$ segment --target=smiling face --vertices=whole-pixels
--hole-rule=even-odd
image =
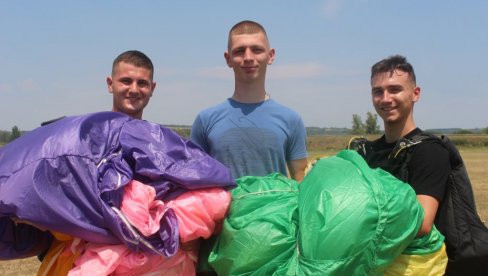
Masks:
[[[143,110],[148,103],[153,93],[156,84],[152,80],[152,71],[142,67],[138,67],[132,64],[125,62],[119,62],[115,67],[113,71],[112,76],[107,78],[108,91],[113,94],[113,111],[124,113],[136,119],[142,119]]]
[[[229,49],[224,55],[227,65],[234,70],[235,78],[237,82],[250,82],[258,80],[264,81],[266,72],[267,65],[272,64],[273,63],[275,50],[270,48],[266,35],[262,32],[256,32],[258,33],[246,34],[233,34],[229,39]]]
[[[392,72],[381,72],[373,76],[371,80],[372,92],[372,100],[376,111],[380,117],[384,120],[385,128],[396,126],[407,127],[405,126],[414,125],[413,118],[413,109],[414,103],[418,101],[420,93],[420,88],[416,86],[414,81],[410,78],[408,73],[397,69]]]

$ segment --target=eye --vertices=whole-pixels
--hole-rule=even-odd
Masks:
[[[265,49],[260,47],[253,47],[252,50],[253,53],[261,53],[265,51]]]
[[[126,85],[130,85],[132,82],[132,80],[130,79],[124,78],[120,80],[120,82]]]
[[[388,90],[390,94],[391,93],[393,94],[401,92],[404,89],[400,86],[392,86],[394,87],[390,87]]]
[[[235,55],[240,55],[244,53],[244,49],[242,48],[238,48],[234,50],[233,53]]]
[[[138,86],[141,87],[149,87],[149,82],[145,81],[138,81]]]
[[[371,92],[373,96],[378,96],[383,94],[383,89],[376,88],[378,89],[372,89],[372,92]]]

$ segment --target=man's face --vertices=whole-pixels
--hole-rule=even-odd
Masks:
[[[142,67],[137,67],[131,64],[124,62],[120,62],[115,67],[112,76],[107,78],[108,91],[113,94],[113,111],[121,112],[138,119],[142,119],[143,110],[148,103],[153,93],[156,84],[152,80],[152,71]]]
[[[371,79],[372,93],[372,98],[373,104],[377,113],[384,121],[385,125],[398,123],[399,122],[405,122],[410,119],[413,120],[413,105],[419,98],[420,92],[420,88],[416,86],[409,78],[409,74],[400,70],[395,70],[393,73],[387,72],[377,74]]]
[[[270,48],[266,36],[261,32],[253,34],[244,34],[234,35],[230,36],[229,51],[224,54],[228,66],[234,70],[236,80],[238,81],[249,82],[258,79],[264,80],[266,72],[267,65],[272,64],[274,57],[275,50]]]

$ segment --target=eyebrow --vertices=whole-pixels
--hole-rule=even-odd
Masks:
[[[394,84],[390,85],[386,85],[385,87],[386,89],[397,88],[404,88],[403,85],[399,85]],[[379,89],[383,90],[383,86],[372,86],[371,90],[372,89],[373,90],[377,90]]]

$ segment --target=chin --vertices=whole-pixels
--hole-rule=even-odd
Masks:
[[[392,119],[388,120],[385,120],[384,123],[385,126],[392,126],[390,127],[396,126],[402,124],[402,121],[397,119],[394,120]]]

